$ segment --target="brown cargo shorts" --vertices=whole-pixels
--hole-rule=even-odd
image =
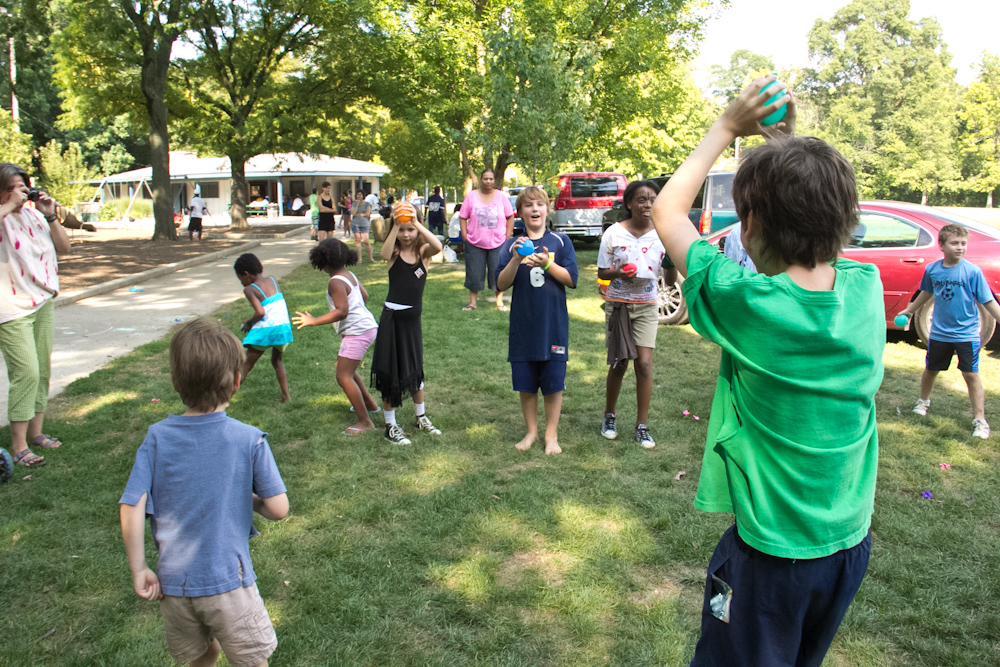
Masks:
[[[216,595],[197,597],[182,597],[166,596],[159,602],[169,651],[174,660],[180,663],[188,663],[203,655],[209,648],[213,638],[217,639],[229,662],[235,667],[252,667],[267,659],[277,647],[276,634],[255,584]]]

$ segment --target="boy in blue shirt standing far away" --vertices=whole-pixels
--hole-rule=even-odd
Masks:
[[[263,431],[228,417],[224,411],[237,388],[244,359],[240,340],[216,322],[201,318],[183,325],[172,339],[169,352],[172,382],[188,409],[183,415],[172,415],[148,428],[120,502],[121,525],[135,592],[146,600],[159,600],[169,652],[176,661],[202,667],[214,666],[222,650],[233,667],[265,667],[278,642],[257,588],[247,540],[257,533],[252,523],[253,511],[270,520],[280,520],[289,512],[286,491]],[[147,515],[160,556],[154,574],[145,563],[144,526]]]
[[[566,288],[576,288],[578,273],[575,251],[569,237],[546,229],[549,199],[544,190],[531,185],[518,195],[515,208],[525,224],[525,234],[506,241],[500,248],[496,285],[498,292],[514,287],[510,310],[508,360],[511,364],[513,389],[518,393],[528,434],[514,446],[521,451],[527,451],[537,438],[538,391],[542,392],[546,419],[544,442],[546,455],[561,454],[557,433],[565,381],[569,342],[569,322],[566,301]],[[518,250],[528,244],[533,248],[526,256]]]
[[[934,303],[932,326],[926,346],[927,351],[924,371],[921,378],[920,397],[912,411],[920,416],[926,415],[930,404],[930,395],[938,373],[948,369],[954,354],[958,355],[958,366],[967,385],[973,413],[973,436],[985,439],[990,437],[990,428],[985,418],[984,391],[978,372],[979,353],[981,345],[978,304],[982,304],[995,319],[1000,320],[1000,309],[980,268],[964,259],[968,243],[969,234],[966,228],[956,224],[948,224],[939,230],[939,245],[945,257],[926,267],[918,295],[908,307],[898,314],[910,317],[933,297]]]
[[[857,194],[853,168],[833,147],[814,137],[794,137],[795,105],[790,93],[771,105],[765,102],[785,87],[772,75],[757,79],[734,100],[658,195],[651,215],[667,253],[685,279],[683,288],[694,330],[723,348],[695,505],[702,511],[734,513],[736,522],[722,536],[708,565],[701,630],[692,665],[723,667],[819,667],[865,575],[871,547],[869,528],[873,509],[878,452],[874,396],[881,382],[885,329],[882,287],[876,266],[837,258],[857,224]],[[767,133],[769,142],[747,154],[734,178],[733,195],[741,223],[741,240],[757,271],[742,267],[702,239],[687,216],[711,166],[738,136]],[[786,104],[785,121],[766,129],[760,121]]]

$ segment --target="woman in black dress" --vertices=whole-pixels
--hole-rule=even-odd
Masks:
[[[331,184],[328,182],[323,182],[321,188],[321,192],[318,198],[319,220],[318,219],[317,241],[321,242],[327,238],[332,238],[335,226],[335,211],[331,193]]]

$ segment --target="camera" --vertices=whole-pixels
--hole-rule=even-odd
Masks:
[[[28,192],[27,199],[30,201],[37,202],[39,199],[39,190],[35,188],[30,188]]]

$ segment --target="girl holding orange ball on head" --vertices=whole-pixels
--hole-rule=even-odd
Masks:
[[[394,205],[390,218],[390,230],[381,250],[380,257],[389,263],[389,289],[381,317],[372,360],[371,387],[381,392],[386,426],[385,439],[394,444],[405,445],[412,444],[396,421],[395,410],[408,394],[413,398],[417,429],[435,436],[442,432],[433,425],[426,413],[425,405],[421,316],[423,291],[426,283],[427,261],[442,250],[442,243],[422,224],[418,211],[409,202],[401,201]]]

